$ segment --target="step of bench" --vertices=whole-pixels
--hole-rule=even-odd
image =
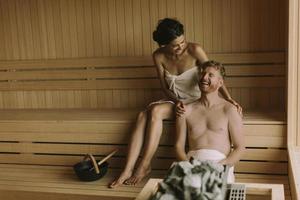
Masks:
[[[87,196],[91,199],[95,199],[100,197],[104,199],[108,196],[112,199],[134,199],[141,190],[149,178],[163,178],[165,174],[165,171],[159,170],[153,170],[150,176],[134,187],[132,186],[124,186],[114,189],[107,188],[107,184],[112,181],[120,172],[120,170],[116,170],[110,169],[108,173],[100,180],[93,182],[79,182],[71,167],[45,166],[12,165],[0,164],[0,196],[3,196],[4,191],[12,191],[16,194],[23,192],[30,192],[36,195],[44,196],[48,193],[56,193],[59,195],[64,194],[66,198],[75,194],[78,195],[77,199]],[[289,185],[287,176],[273,175],[241,174],[236,174],[237,182],[254,183],[263,183],[284,184],[286,199],[290,199],[289,192]],[[5,197],[11,196],[11,194],[7,193]]]
[[[120,163],[124,163],[131,130],[134,125],[137,110],[110,109],[102,110],[78,110],[70,109],[68,110],[2,110],[0,118],[0,123],[1,127],[0,134],[0,163],[38,164],[49,165],[71,165],[79,161],[85,153],[89,153],[93,154],[100,159],[116,148],[121,149],[111,160],[111,168],[120,168]],[[246,172],[266,174],[287,174],[286,128],[285,120],[277,113],[244,112],[244,131],[246,138],[246,142],[247,150],[241,162],[236,167],[236,172]],[[153,169],[167,169],[174,160],[173,146],[174,142],[174,122],[169,120],[164,123],[164,129],[160,144],[152,165]]]

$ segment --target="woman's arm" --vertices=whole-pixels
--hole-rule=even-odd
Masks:
[[[219,91],[225,100],[227,100],[227,101],[232,99],[231,96],[228,91],[224,83],[219,89]]]

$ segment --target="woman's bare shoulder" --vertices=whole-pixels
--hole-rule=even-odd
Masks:
[[[189,54],[201,62],[204,62],[208,60],[207,56],[205,52],[201,46],[200,44],[194,43],[188,43],[188,48]]]
[[[152,56],[153,60],[156,64],[160,64],[164,62],[165,58],[165,54],[162,48],[159,48],[153,52]]]
[[[165,55],[162,49],[163,48],[161,48],[157,49],[157,50],[153,52],[152,56],[154,63],[155,67],[158,69],[160,70],[158,71],[162,71],[164,67],[163,68],[165,60]]]
[[[164,47],[159,47],[161,48],[157,48],[152,54],[153,57],[157,58],[164,57],[165,53]]]
[[[197,43],[195,43],[189,42],[188,45],[188,50],[191,52],[203,51],[203,49],[201,45]]]

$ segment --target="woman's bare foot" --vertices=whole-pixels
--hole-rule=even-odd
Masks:
[[[109,188],[115,188],[123,184],[126,180],[132,176],[132,171],[123,171],[119,177],[109,184]]]
[[[151,167],[149,166],[146,167],[140,166],[132,176],[124,182],[124,184],[129,185],[135,185],[137,184],[151,172]]]

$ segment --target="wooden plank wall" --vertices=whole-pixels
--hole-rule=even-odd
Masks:
[[[105,90],[68,90],[26,91],[6,91],[0,92],[0,109],[14,109],[33,108],[31,109],[40,108],[141,108],[151,102],[159,99],[163,97],[162,93],[157,89],[109,89]],[[234,99],[240,103],[245,110],[266,110],[285,111],[285,104],[284,89],[280,88],[279,89],[275,88],[252,88],[243,89],[237,88],[230,88],[229,91]]]
[[[288,129],[289,135],[288,142],[290,147],[294,147],[296,146],[300,147],[300,114],[299,116],[300,110],[300,103],[299,105],[300,97],[300,84],[299,80],[300,76],[300,72],[299,68],[300,64],[299,60],[300,34],[300,15],[299,17],[300,9],[300,5],[298,1],[290,0],[289,21],[289,49],[288,62],[289,64],[287,77],[288,77],[288,124],[289,124]]]
[[[289,0],[289,45],[288,66],[288,70],[287,74],[288,80],[287,95],[288,93],[287,120],[287,135],[289,163],[288,174],[292,197],[294,199],[300,199],[300,175],[299,171],[300,167],[300,103],[299,105],[300,97],[300,84],[299,80],[300,76],[300,69],[299,55],[300,39],[299,41],[300,33],[300,14],[300,5],[299,1],[295,0]]]
[[[201,44],[207,53],[217,53],[251,52],[270,51],[281,51],[286,49],[286,0],[0,0],[0,43],[2,47],[0,51],[0,60],[48,59],[67,58],[112,56],[148,56],[157,46],[152,40],[152,33],[158,20],[165,17],[176,17],[185,24],[187,39]]]
[[[18,91],[18,99],[25,99],[25,101],[12,101],[13,98],[6,98],[11,101],[1,102],[5,105],[18,106],[31,106],[29,98],[34,99],[38,102],[33,105],[43,108],[47,105],[60,106],[63,108],[69,108],[86,106],[88,108],[105,108],[110,107],[119,108],[144,106],[150,102],[162,98],[160,86],[157,75],[151,56],[142,56],[126,57],[122,56],[120,57],[115,57],[80,59],[61,59],[38,61],[12,61],[0,62],[0,90],[9,92]],[[262,53],[250,54],[244,53],[242,54],[208,54],[209,57],[221,61],[225,66],[227,75],[225,81],[227,86],[236,100],[241,103],[244,109],[268,109],[276,107],[278,110],[284,106],[283,100],[283,96],[280,91],[283,91],[285,84],[285,69],[284,65],[285,53]],[[113,91],[112,96],[103,100],[103,91]],[[97,96],[79,94],[87,91],[94,91]],[[140,91],[140,95],[136,95],[137,98],[132,97],[132,91]],[[79,96],[84,96],[89,101],[78,101]],[[43,90],[38,98],[34,95],[35,91]],[[69,95],[56,98],[56,92]],[[70,93],[70,91],[78,91],[78,93]],[[87,104],[93,100],[93,105]],[[253,65],[253,63],[261,63],[258,65]]]
[[[0,56],[0,60],[5,61],[78,58],[112,57],[119,56],[149,56],[157,46],[152,40],[152,33],[158,20],[165,17],[176,17],[185,24],[187,39],[201,44],[207,53],[235,53],[286,52],[287,22],[287,0],[0,0]],[[0,108],[52,108],[71,107],[82,108],[135,107],[142,106],[154,96],[162,95],[156,90],[131,89],[133,90],[109,90],[23,91],[0,91]],[[258,107],[262,108],[271,105],[280,110],[285,110],[285,92],[282,88],[271,90],[267,88],[243,90],[239,88],[231,88],[230,93],[246,108]],[[277,103],[273,103],[275,98]]]

